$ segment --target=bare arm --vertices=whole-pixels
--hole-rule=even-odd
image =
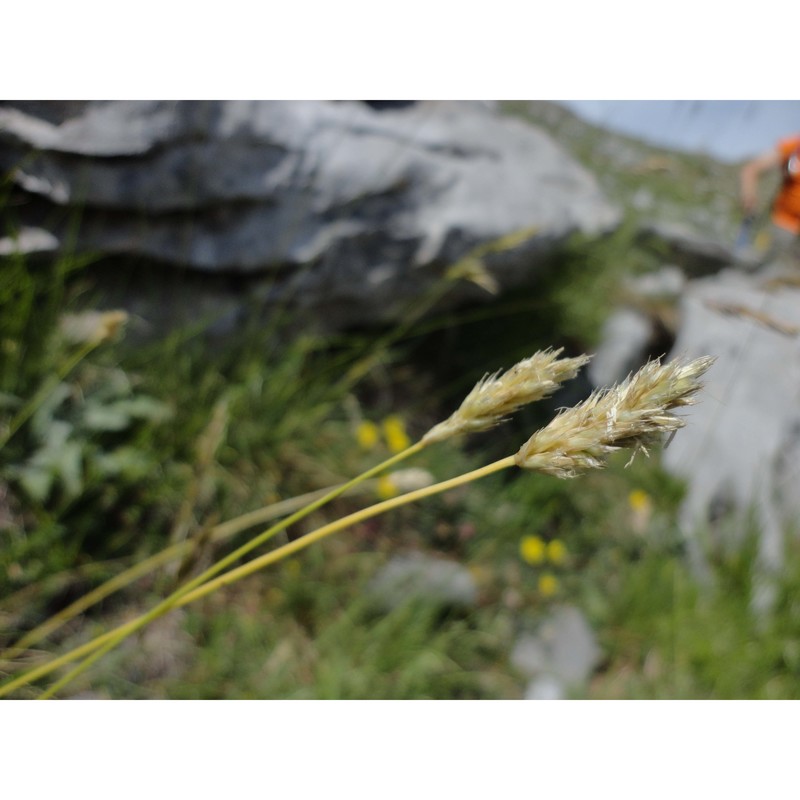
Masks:
[[[763,173],[780,167],[782,160],[781,152],[777,148],[759,156],[744,165],[740,174],[740,198],[743,210],[747,214],[752,214],[756,208],[758,196],[758,180]]]

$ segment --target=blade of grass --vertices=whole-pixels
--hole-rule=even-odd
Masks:
[[[11,647],[0,653],[0,658],[15,659],[26,650],[52,634],[73,618],[111,595],[158,568],[189,553],[194,545],[194,540],[187,540],[168,547],[113,577],[69,605],[23,636]],[[297,510],[329,493],[339,487],[328,487],[291,498],[259,508],[217,525],[211,529],[210,538],[213,543],[223,541],[254,526]],[[361,488],[372,483],[365,481]]]
[[[345,528],[393,509],[451,489],[516,465],[515,456],[509,456],[493,463],[456,477],[376,504],[330,523],[226,573],[184,592],[177,600],[169,604],[165,601],[146,614],[70,652],[50,663],[23,675],[0,689],[0,697],[28,682],[50,672],[57,667],[91,653],[76,667],[46,690],[38,699],[48,699],[87,669],[104,655],[141,627],[174,607],[180,607],[199,599],[220,588],[250,575],[307,547],[312,544]]]
[[[173,607],[179,598],[212,578],[234,562],[291,525],[340,496],[346,491],[422,450],[426,446],[420,441],[401,451],[349,481],[342,484],[269,528],[214,564],[202,573],[178,589],[146,614],[136,620],[127,635],[144,626]],[[10,684],[0,687],[0,697],[5,696],[14,686],[23,685],[27,682],[24,674]],[[45,675],[50,671],[46,663],[38,670],[45,669]],[[90,643],[89,652],[99,645]],[[50,664],[64,662],[57,659]],[[17,684],[20,679],[22,684]]]

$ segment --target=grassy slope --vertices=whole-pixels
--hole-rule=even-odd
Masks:
[[[601,129],[581,120],[568,110],[553,103],[516,101],[503,103],[503,111],[541,126],[593,173],[608,196],[620,205],[631,218],[638,222],[657,221],[679,222],[690,225],[698,231],[725,241],[732,241],[739,223],[738,192],[738,166],[720,163],[706,156],[674,152],[650,145],[630,137]]]

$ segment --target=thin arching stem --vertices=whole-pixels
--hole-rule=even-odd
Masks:
[[[175,602],[174,607],[181,607],[205,596],[221,586],[244,577],[307,547],[315,542],[349,526],[399,507],[448,490],[515,465],[514,456],[510,456],[494,463],[445,481],[389,499],[337,520],[223,575],[216,579],[186,592]],[[18,688],[47,675],[66,664],[91,655],[68,675],[51,687],[42,697],[49,697],[71,680],[100,657],[144,624],[143,620],[149,615],[138,618],[109,631],[55,659],[29,671],[0,687],[0,697],[5,696]]]

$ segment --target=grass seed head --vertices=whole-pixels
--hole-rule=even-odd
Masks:
[[[110,311],[88,311],[78,314],[65,314],[60,321],[60,329],[65,338],[74,343],[91,343],[99,344],[115,337],[128,320],[128,313],[119,309]]]
[[[429,443],[442,441],[456,435],[484,431],[500,423],[509,415],[525,405],[548,396],[563,382],[575,377],[579,369],[588,362],[589,357],[584,355],[573,358],[558,359],[563,349],[539,351],[518,363],[503,374],[497,373],[486,376],[476,384],[459,407],[449,418],[430,429],[423,438],[422,442]]]
[[[602,468],[608,455],[622,448],[647,451],[648,447],[660,441],[662,435],[684,426],[684,421],[670,412],[674,409],[694,403],[696,394],[702,385],[699,380],[715,360],[710,357],[704,357],[688,363],[673,362],[662,366],[658,360],[650,362],[620,384],[604,391],[594,393],[582,403],[559,414],[544,428],[536,432],[517,452],[516,461],[520,467],[536,470],[562,478],[574,477],[592,468]]]

